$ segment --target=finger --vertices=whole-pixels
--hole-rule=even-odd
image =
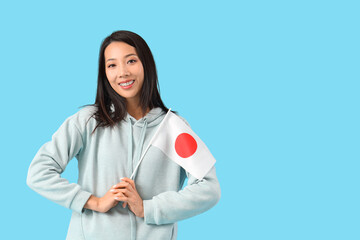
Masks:
[[[116,188],[119,186],[117,185],[123,182],[134,183],[134,181],[129,178],[125,177],[121,178],[120,177],[120,182],[112,186],[112,188]]]
[[[123,196],[118,195],[114,197],[114,200],[118,201],[122,201],[125,202],[129,199],[127,197],[122,195]]]
[[[122,186],[123,185],[123,181],[121,181],[111,187],[111,189],[118,188]]]
[[[111,192],[115,194],[120,192],[124,192],[123,191],[128,189],[124,188],[115,188],[117,189],[113,188],[115,189],[110,189],[109,192]]]
[[[135,184],[135,183],[132,179],[125,177],[120,179],[125,182],[130,183],[130,185],[134,188],[132,189],[136,189]]]
[[[120,194],[121,194],[127,197],[131,197],[135,194],[133,192],[125,188],[121,188],[123,189],[112,189],[114,190],[113,192],[115,195]]]
[[[121,182],[117,184],[112,187],[112,189],[115,189],[126,188],[131,191],[133,188],[131,184],[127,182]]]
[[[108,191],[111,192],[115,194],[119,192],[119,190],[117,189],[113,189],[113,188]]]

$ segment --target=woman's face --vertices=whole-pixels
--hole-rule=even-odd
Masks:
[[[111,42],[106,48],[104,52],[105,60],[105,70],[107,78],[110,84],[114,90],[128,101],[134,101],[138,102],[140,98],[140,91],[142,87],[144,79],[144,71],[143,66],[136,52],[135,48],[128,44],[123,42]]]

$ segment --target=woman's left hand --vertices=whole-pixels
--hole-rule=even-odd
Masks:
[[[123,201],[123,207],[125,207],[127,203],[128,204],[130,209],[136,216],[140,217],[144,217],[144,214],[143,201],[136,189],[134,181],[128,178],[121,178],[122,181],[117,184],[113,186],[111,191],[114,193],[114,199],[118,201]]]

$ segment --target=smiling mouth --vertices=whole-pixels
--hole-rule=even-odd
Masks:
[[[119,85],[123,87],[125,87],[130,85],[134,83],[136,81],[134,80],[129,80],[131,81],[120,83]]]

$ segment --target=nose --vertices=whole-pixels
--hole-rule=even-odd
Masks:
[[[130,75],[130,74],[126,65],[127,64],[120,64],[120,65],[118,73],[119,78],[123,78]]]

